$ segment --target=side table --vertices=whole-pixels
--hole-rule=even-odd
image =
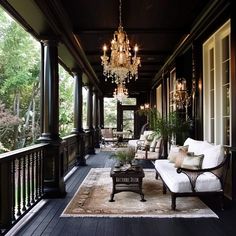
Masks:
[[[111,170],[110,175],[112,179],[113,185],[112,192],[110,196],[110,200],[108,201],[112,202],[116,200],[114,200],[114,195],[117,193],[125,191],[129,191],[134,192],[140,194],[142,203],[143,202],[145,202],[144,195],[142,189],[142,185],[143,179],[145,175],[142,167],[140,166],[132,166],[125,170],[121,168],[112,167]]]

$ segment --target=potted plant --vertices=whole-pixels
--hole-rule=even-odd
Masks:
[[[160,112],[155,108],[149,108],[148,113],[147,110],[145,116],[146,114],[149,123],[149,127],[162,137],[162,138],[164,142],[164,156],[167,156],[167,150],[168,142],[170,145],[172,141],[178,139],[177,141],[182,144],[183,141],[187,133],[190,129],[191,125],[191,121],[190,119],[185,117],[181,117],[181,114],[176,111],[170,112],[168,116],[162,116]]]
[[[117,159],[119,163],[118,164],[118,165],[131,164],[134,159],[135,155],[135,149],[133,148],[122,148],[124,149],[120,149],[115,152],[112,156],[113,157]]]

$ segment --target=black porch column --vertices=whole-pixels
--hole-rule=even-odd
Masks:
[[[104,128],[104,98],[102,97],[100,97],[99,102],[99,115],[100,113],[99,120],[100,120],[99,123],[100,124],[100,128]]]
[[[93,100],[93,116],[94,132],[94,144],[95,148],[99,148],[100,147],[99,142],[99,138],[100,130],[98,124],[98,112],[99,114],[98,107],[98,98],[97,91],[94,91]]]
[[[202,58],[202,48],[200,43],[199,45],[193,42],[192,47],[192,98],[192,112],[193,128],[193,132],[191,136],[195,138],[196,139],[202,140],[203,138],[203,103],[202,76],[201,72]]]
[[[168,88],[167,80],[167,75],[163,73],[162,76],[162,116],[166,118],[167,116],[168,107],[167,98],[167,86]],[[163,157],[165,159],[167,158],[168,154],[168,140],[164,140]]]
[[[63,177],[63,167],[62,169],[63,161],[63,152],[60,147],[61,145],[61,140],[59,136],[59,91],[58,60],[58,56],[57,41],[53,39],[42,40],[43,44],[43,48],[42,59],[44,63],[42,64],[41,89],[41,94],[43,97],[41,107],[42,118],[41,126],[42,124],[41,133],[42,131],[39,141],[45,143],[49,143],[50,145],[46,152],[43,165],[44,166],[43,173],[43,190],[46,197],[56,197],[65,196],[65,185]]]
[[[82,91],[82,86],[83,88],[82,81],[82,72],[78,70],[74,70],[73,72],[73,76],[75,81],[74,92],[74,128],[72,131],[72,133],[77,135],[78,147],[76,155],[77,161],[77,165],[83,166],[86,165],[85,155],[84,148],[84,131],[82,125],[83,106]]]
[[[93,118],[93,88],[90,84],[88,87],[87,104],[87,124],[89,136],[89,141],[88,154],[95,154],[94,143],[94,135]]]

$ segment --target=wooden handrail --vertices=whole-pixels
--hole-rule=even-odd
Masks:
[[[27,147],[26,147],[19,149],[15,150],[0,154],[0,164],[3,161],[9,161],[16,156],[20,155],[22,156],[32,151],[33,150],[40,148],[43,148],[47,146],[48,145],[50,144],[46,143],[40,143],[42,144],[37,144]],[[5,159],[6,158],[8,159]]]

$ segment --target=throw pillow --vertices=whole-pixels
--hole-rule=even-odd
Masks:
[[[220,164],[223,160],[224,156],[224,149],[222,145],[215,145],[217,146],[212,146],[212,147],[205,150],[203,150],[204,157],[203,161],[202,166],[203,169],[207,168],[211,168],[215,167]]]
[[[155,149],[157,142],[160,137],[159,136],[155,136],[153,140],[150,145],[150,151],[153,152],[155,151]]]
[[[175,166],[176,168],[181,167],[182,164],[184,159],[188,154],[189,153],[185,151],[181,149],[180,149],[177,156],[176,155],[175,162],[174,160]]]
[[[149,141],[153,141],[155,136],[155,134],[153,133],[151,134],[149,134],[146,139]]]
[[[168,156],[169,161],[173,163],[174,163],[179,154],[180,150],[184,152],[187,152],[188,150],[188,146],[178,146],[172,145],[170,151],[169,155]]]
[[[193,152],[198,155],[202,154],[202,151],[203,141],[191,139],[192,138],[188,138],[184,143],[184,145],[189,145],[189,149],[188,150],[189,152]]]
[[[143,134],[143,135],[147,136],[153,134],[155,132],[152,130],[145,130]]]
[[[139,140],[141,141],[145,141],[147,136],[148,135],[141,134],[143,135],[141,135]]]
[[[202,163],[204,156],[203,154],[199,155],[192,155],[194,156],[187,155],[184,159],[181,166],[182,168],[193,169],[200,169],[202,165]]]

